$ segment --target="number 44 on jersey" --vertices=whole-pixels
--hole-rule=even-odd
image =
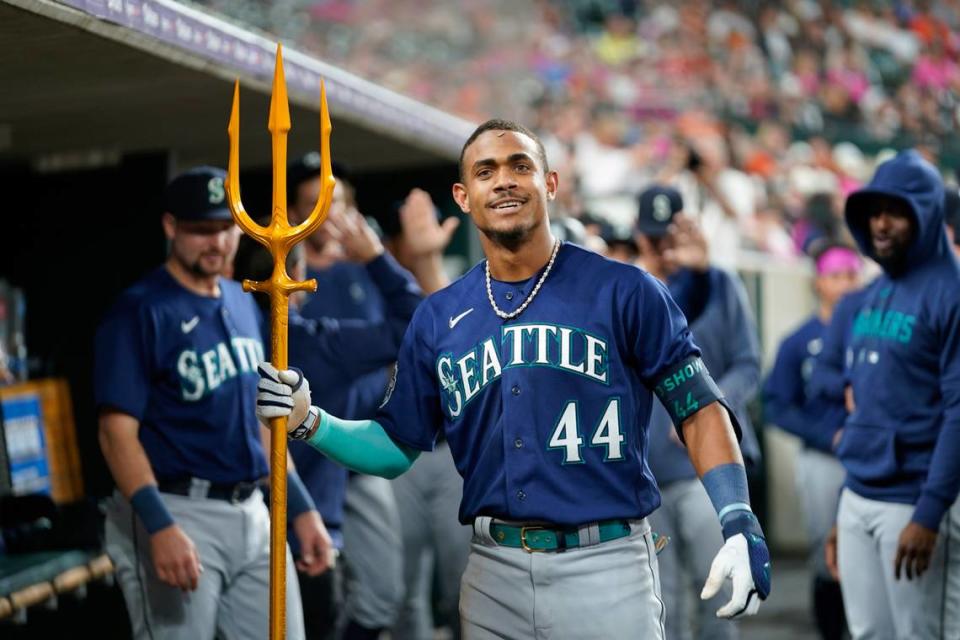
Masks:
[[[580,419],[577,401],[573,400],[567,402],[554,429],[548,444],[548,449],[559,449],[564,451],[563,464],[574,464],[583,463],[582,449],[584,441],[580,434]],[[611,398],[598,422],[592,432],[589,443],[591,447],[606,447],[604,461],[615,461],[624,459],[622,449],[625,438],[621,430],[619,406],[619,398]]]

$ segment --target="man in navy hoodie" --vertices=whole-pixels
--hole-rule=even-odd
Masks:
[[[954,548],[960,528],[960,510],[955,505],[960,484],[960,268],[944,232],[943,183],[936,169],[913,151],[906,151],[881,165],[868,185],[847,198],[845,220],[862,251],[880,264],[884,273],[866,288],[862,304],[854,319],[849,351],[851,358],[847,372],[852,412],[845,424],[836,452],[848,473],[838,512],[838,564],[848,623],[853,638],[960,638],[960,549]]]
[[[749,467],[759,462],[759,449],[746,406],[758,389],[760,378],[760,346],[744,287],[737,276],[709,265],[707,244],[696,223],[682,215],[683,202],[679,192],[669,187],[653,185],[640,195],[637,228],[637,243],[643,268],[665,283],[683,311],[704,360],[743,428],[741,449]],[[686,593],[705,583],[715,554],[724,545],[721,529],[710,509],[711,502],[662,404],[656,402],[650,419],[648,462],[661,490],[661,506],[649,517],[654,531],[673,540],[659,555],[661,587],[667,612],[665,627],[667,639],[684,640],[691,637],[691,620],[696,617],[699,640],[731,640],[738,636],[736,626],[714,615],[723,600],[722,593],[707,601],[696,599],[696,616],[688,615],[684,606],[690,599]]]
[[[796,459],[796,478],[805,517],[810,545],[810,563],[813,576],[813,610],[818,629],[825,640],[842,639],[845,627],[840,587],[829,571],[824,557],[824,543],[835,522],[840,489],[844,483],[845,471],[832,452],[847,416],[843,397],[842,350],[831,396],[816,395],[810,391],[816,360],[822,353],[831,317],[840,298],[858,286],[860,281],[861,259],[851,247],[823,239],[811,251],[816,274],[814,284],[818,301],[818,310],[780,344],[774,365],[763,389],[765,420],[801,438],[803,446]]]

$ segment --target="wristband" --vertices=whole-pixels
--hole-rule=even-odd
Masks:
[[[735,463],[729,463],[714,467],[704,474],[702,482],[723,526],[728,519],[740,516],[745,512],[752,514],[745,470],[742,465]]]
[[[294,429],[288,432],[288,438],[296,440],[308,440],[314,433],[320,422],[320,409],[314,405],[310,405],[307,416],[303,422]]]
[[[696,356],[691,356],[661,373],[657,378],[654,392],[670,416],[679,433],[683,421],[704,407],[723,398],[723,394],[718,387],[701,359]],[[684,435],[680,433],[681,440]]]
[[[288,471],[287,478],[287,491],[288,519],[292,519],[308,511],[316,510],[315,505],[305,486],[297,473],[292,471]]]
[[[173,519],[162,500],[157,485],[148,484],[136,491],[130,498],[131,507],[138,516],[149,534],[153,534],[174,524]]]

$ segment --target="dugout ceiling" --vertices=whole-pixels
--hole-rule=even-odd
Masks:
[[[267,38],[170,0],[0,0],[0,160],[25,161],[57,169],[58,164],[92,166],[126,154],[166,150],[180,167],[204,161],[225,166],[227,156],[226,130],[234,77],[241,80],[241,164],[258,167],[270,163],[270,143],[266,125],[275,44]],[[295,51],[284,49],[293,125],[289,144],[291,156],[316,148],[319,138],[318,79],[325,78],[333,122],[333,157],[361,172],[444,164],[454,160],[471,124],[379,87]]]

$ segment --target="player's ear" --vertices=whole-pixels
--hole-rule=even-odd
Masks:
[[[557,171],[550,171],[546,173],[545,178],[547,198],[551,201],[555,199],[559,184],[559,175]]]
[[[168,241],[173,240],[175,233],[176,225],[176,221],[173,215],[168,212],[164,212],[161,219],[162,226],[166,237]]]
[[[469,214],[470,212],[467,190],[466,186],[463,184],[458,182],[453,185],[452,190],[452,194],[454,199],[464,213]]]

